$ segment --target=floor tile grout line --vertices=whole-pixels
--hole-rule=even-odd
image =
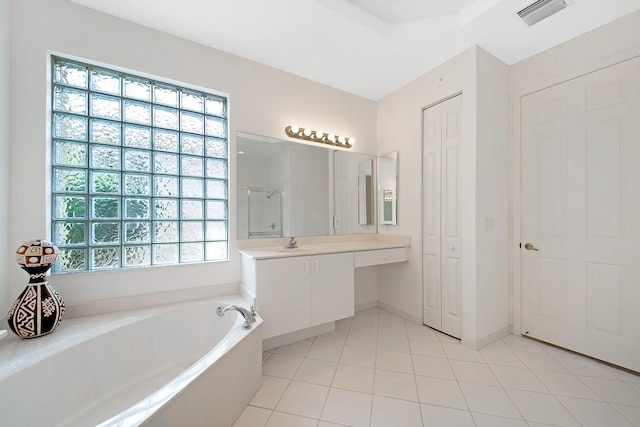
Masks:
[[[531,391],[527,391],[527,392],[532,393],[534,393],[542,395],[548,395],[552,396],[555,400],[567,413],[578,425],[582,425],[575,417],[572,412],[567,409],[557,397],[553,394],[549,394]],[[511,398],[511,396],[507,391],[507,390],[518,391],[523,391],[511,388],[507,388],[505,387],[504,389],[508,396]],[[539,423],[541,421],[528,420],[528,419],[524,417],[524,413],[523,415],[523,419],[528,422],[537,422]],[[520,411],[520,410],[517,405],[513,399],[511,399],[513,401],[515,407]]]
[[[630,424],[635,426],[636,425],[633,420],[632,420],[619,410],[613,404],[609,402],[604,402],[606,403],[617,413],[624,419],[628,421]],[[620,404],[617,405],[636,407],[635,406]]]
[[[549,392],[545,394],[549,394],[554,395],[550,389],[539,379],[531,369],[527,367],[523,368],[507,367],[508,368],[523,370],[528,372]],[[491,364],[488,364],[489,368],[491,371],[503,388],[507,388],[504,384],[496,374],[494,369],[493,369]],[[533,391],[531,390],[524,390],[524,389],[520,391]]]
[[[580,375],[574,375],[578,380],[582,382],[585,386],[599,397],[602,401],[607,403],[611,405],[612,403],[624,405],[623,403],[613,402],[610,401],[600,393],[582,379],[581,377],[587,377],[586,375],[578,376]],[[637,391],[623,381],[621,380],[605,378],[595,377],[588,377],[590,378],[600,379],[602,380],[619,382],[625,385],[632,392],[638,393]],[[625,405],[627,406],[631,406],[640,408],[640,404],[636,405]],[[570,397],[572,396],[567,396]],[[589,399],[584,399],[587,400]]]
[[[293,379],[302,365],[302,364],[306,358],[306,355],[311,347],[315,341],[316,336],[312,338],[312,342],[311,344],[307,350],[304,357],[302,357],[302,360],[291,377],[287,379],[288,383],[283,392],[280,396],[274,407],[272,411],[275,412],[277,407],[281,401],[283,397],[293,381]],[[277,351],[277,349],[278,348],[274,349],[274,354],[276,349]],[[280,412],[287,413],[283,411],[282,411],[278,411]]]
[[[415,365],[412,352],[411,353],[411,348],[408,329],[407,327],[407,323],[406,319],[402,319],[404,320],[403,324],[408,347],[409,347],[409,355],[413,376],[413,380],[415,388],[419,414],[420,414],[420,419],[423,426],[426,425],[422,408],[422,403],[420,400],[420,395],[417,383],[417,375],[415,369]]]
[[[528,423],[534,422],[525,418],[520,409],[507,391],[512,390],[553,396],[554,400],[570,415],[572,419],[576,420],[571,411],[560,401],[559,397],[564,397],[586,401],[599,402],[604,402],[615,413],[620,415],[623,419],[628,420],[626,416],[614,406],[615,402],[610,402],[603,397],[581,377],[611,381],[625,384],[631,392],[639,392],[636,389],[627,383],[626,378],[622,378],[616,374],[597,365],[604,373],[609,374],[609,377],[595,375],[585,372],[589,375],[578,375],[575,370],[570,369],[563,361],[568,362],[567,360],[558,360],[562,358],[567,359],[566,355],[547,352],[544,345],[540,344],[540,351],[528,351],[518,347],[515,342],[511,343],[513,347],[506,342],[502,341],[505,346],[505,349],[516,356],[516,359],[525,367],[519,367],[489,362],[484,354],[480,353],[482,362],[460,359],[466,362],[472,362],[486,365],[499,384],[490,387],[502,388],[509,397],[509,399],[523,420]],[[341,364],[353,366],[365,367],[369,369],[373,369],[374,379],[371,393],[363,393],[368,395],[371,400],[370,425],[373,421],[373,414],[374,406],[373,401],[376,395],[389,398],[418,404],[421,420],[424,426],[424,417],[422,411],[423,404],[420,400],[417,384],[417,376],[414,356],[422,356],[443,358],[436,356],[424,355],[414,352],[411,343],[411,334],[406,319],[403,319],[404,337],[408,346],[408,352],[402,351],[392,347],[393,345],[383,349],[380,348],[380,342],[381,330],[386,329],[384,325],[393,325],[393,322],[383,324],[382,317],[382,310],[376,309],[376,340],[374,348],[355,345],[349,345],[350,347],[365,348],[373,350],[373,368],[361,364],[345,362],[341,360],[347,345],[348,337],[351,332],[358,332],[367,333],[362,331],[352,331],[353,319],[349,322],[349,327],[343,330],[346,335],[341,347],[336,363],[336,367],[331,378],[328,389],[319,418],[315,419],[318,423],[322,422],[322,414],[326,407],[329,395],[333,389],[337,389],[361,393],[360,391],[345,389],[338,387],[334,385],[338,369]],[[379,352],[384,350],[392,353],[406,354],[409,356],[414,383],[417,401],[388,396],[379,395],[375,393],[376,379],[376,373],[378,370],[382,371],[402,373],[400,371],[396,371],[389,369],[383,369],[378,367],[378,362]],[[577,380],[601,400],[594,400],[594,399],[554,393],[549,386],[543,382],[537,374],[539,372],[560,375],[566,375],[572,378],[579,378]],[[542,384],[545,391],[507,387],[505,385],[496,374],[494,367],[503,367],[528,372]],[[523,356],[525,354],[537,354],[544,355],[560,365],[567,372],[558,372],[557,370],[533,369],[530,364],[525,363]],[[470,414],[474,424],[478,425],[473,413],[483,414],[485,412],[479,411],[472,412],[469,407],[466,396],[462,393],[459,376],[453,369],[452,360],[459,360],[457,359],[452,359],[446,351],[445,343],[452,343],[448,340],[443,340],[441,336],[436,334],[438,341],[444,352],[449,367],[452,372],[456,382],[465,402],[467,409],[462,411]],[[317,337],[313,337],[313,341],[302,358],[302,362],[298,366],[293,374],[293,378],[285,378],[288,382],[285,392],[291,385],[305,360],[313,360],[307,356],[314,342],[320,342]],[[270,419],[274,412],[284,412],[275,410],[282,397],[281,395],[274,409],[269,409],[271,413],[268,419]],[[263,362],[264,365],[273,355],[277,349],[272,349],[269,355]],[[416,337],[417,340],[432,341],[424,337]],[[451,407],[442,405],[432,405],[450,409],[456,409]],[[622,403],[620,405],[632,407],[639,407],[632,405],[626,405]],[[575,359],[580,360],[579,355],[576,355]],[[427,403],[423,403],[427,406],[432,404]],[[428,375],[420,375],[426,377],[431,377]],[[495,414],[489,414],[487,415],[499,416]],[[486,383],[481,385],[489,386]],[[298,414],[291,414],[293,415],[302,416]],[[309,417],[304,416],[302,417],[313,419]],[[312,359],[315,360],[324,360],[322,359]]]
[[[570,409],[564,405],[563,402],[554,395],[554,397],[556,400],[567,413],[576,421],[578,425],[583,425],[575,416],[572,411],[568,410]],[[613,407],[612,410],[613,408],[615,412],[615,410]],[[606,402],[605,402],[605,403],[609,404]]]
[[[450,369],[453,374],[457,386],[459,391],[462,396],[468,411],[471,412],[470,406],[460,384],[460,382],[457,375],[456,374],[450,359],[451,358],[447,357],[447,361]],[[446,349],[445,351],[444,349],[445,353],[446,355]],[[474,422],[475,424],[475,419]]]

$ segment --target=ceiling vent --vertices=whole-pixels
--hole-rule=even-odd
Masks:
[[[529,26],[531,26],[559,11],[567,7],[567,2],[564,0],[539,0],[518,12],[517,13],[524,22]]]

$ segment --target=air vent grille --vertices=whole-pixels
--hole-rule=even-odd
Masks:
[[[539,0],[518,12],[518,14],[528,26],[532,26],[538,22],[567,7],[567,4],[565,0]]]

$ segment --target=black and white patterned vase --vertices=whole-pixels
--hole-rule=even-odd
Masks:
[[[10,329],[17,335],[23,338],[34,338],[51,333],[59,324],[63,318],[65,310],[65,305],[63,299],[48,283],[46,274],[58,257],[59,250],[53,243],[43,240],[32,240],[21,245],[16,252],[16,259],[21,268],[28,272],[30,276],[28,285],[11,307],[7,315],[7,319]]]

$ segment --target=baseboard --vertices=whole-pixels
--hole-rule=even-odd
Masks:
[[[468,337],[462,336],[461,343],[466,346],[478,350],[510,334],[511,332],[511,326],[508,326],[497,331],[479,339],[472,339]]]
[[[355,312],[357,312],[369,309],[378,307],[378,302],[379,301],[375,300],[369,302],[357,304],[355,306]]]
[[[477,349],[480,349],[504,337],[509,335],[511,332],[511,326],[507,326],[498,331],[495,332],[477,340]]]
[[[378,301],[377,306],[382,309],[398,316],[402,318],[418,325],[423,325],[423,319],[414,316],[402,310],[388,304]]]
[[[335,322],[329,322],[324,324],[308,328],[273,337],[269,338],[263,340],[263,351],[266,351],[280,347],[327,333],[335,331]]]

